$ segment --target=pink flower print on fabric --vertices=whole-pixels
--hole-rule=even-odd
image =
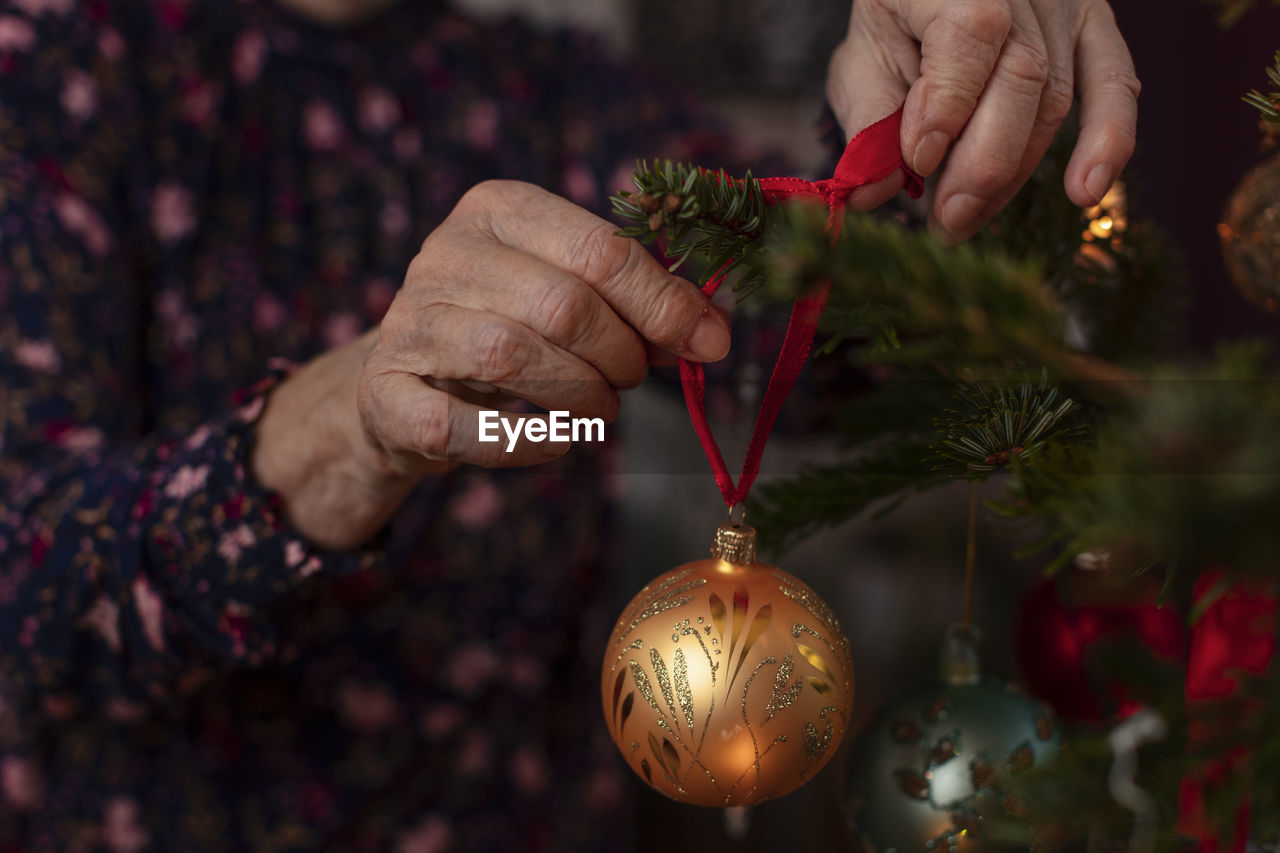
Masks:
[[[110,233],[96,212],[79,196],[70,192],[63,192],[56,198],[54,205],[59,221],[67,231],[83,240],[87,249],[93,255],[101,257],[109,252],[113,243]]]
[[[28,22],[13,16],[0,16],[0,52],[28,52],[35,41],[35,32]]]
[[[256,540],[252,530],[246,525],[242,524],[223,535],[217,547],[217,553],[225,559],[233,564],[238,561],[244,550],[254,545]]]
[[[36,17],[48,14],[56,16],[64,16],[74,7],[76,0],[13,0],[13,6],[31,16]]]
[[[455,763],[458,773],[465,777],[477,777],[489,770],[493,762],[493,747],[490,739],[484,732],[474,730],[468,732],[457,754]]]
[[[400,834],[396,841],[395,853],[444,853],[453,842],[453,833],[448,823],[440,816],[430,815],[410,831]]]
[[[388,688],[381,684],[368,685],[348,681],[339,688],[338,699],[339,712],[348,725],[352,728],[365,733],[372,733],[388,728],[400,718],[400,706]]]
[[[162,624],[165,609],[162,600],[153,590],[145,578],[138,577],[134,582],[132,588],[134,603],[147,642],[155,651],[164,651],[165,641]]]
[[[465,121],[465,137],[468,143],[478,149],[485,150],[494,150],[498,143],[498,129],[500,121],[500,114],[496,105],[490,100],[481,100],[474,104],[468,112]]]
[[[114,853],[138,853],[150,844],[150,832],[138,822],[139,810],[136,800],[128,797],[115,797],[108,802],[104,811],[104,820],[102,830],[102,840],[106,847]]]
[[[51,374],[59,372],[61,365],[61,359],[55,347],[49,340],[20,340],[14,351],[14,357],[18,363],[34,372]]]
[[[450,684],[460,693],[467,696],[475,696],[493,678],[500,668],[500,661],[491,649],[484,645],[473,644],[458,649],[450,657],[447,669],[447,677]]]
[[[74,454],[93,452],[101,449],[105,443],[105,436],[100,428],[92,426],[72,426],[65,430],[57,439],[58,445]]]
[[[100,595],[81,620],[81,624],[100,636],[112,651],[117,652],[121,649],[121,644],[119,620],[119,606],[104,595]]]
[[[231,59],[232,72],[237,82],[246,85],[256,80],[261,73],[268,51],[267,39],[259,31],[247,31],[238,38],[232,48]]]
[[[361,331],[360,320],[353,314],[346,312],[339,312],[330,316],[324,327],[324,339],[328,347],[335,348],[347,343],[357,337]]]
[[[91,117],[97,109],[98,101],[97,87],[93,77],[84,71],[72,70],[64,76],[60,102],[67,114],[79,121],[83,121]]]
[[[178,469],[165,487],[164,492],[167,497],[183,500],[204,487],[211,467],[207,464],[196,467],[185,465]]]
[[[500,491],[488,479],[477,479],[464,491],[451,501],[449,510],[452,517],[465,528],[473,530],[483,529],[491,525],[502,510],[504,500]]]
[[[389,236],[398,237],[406,233],[410,226],[410,215],[405,205],[398,201],[390,201],[383,205],[378,221],[382,231]]]
[[[399,103],[391,93],[382,88],[370,88],[362,91],[359,102],[359,112],[361,128],[374,134],[384,132],[399,124],[401,115]]]
[[[341,147],[346,137],[346,131],[339,116],[332,106],[325,102],[316,100],[308,104],[304,114],[304,137],[308,146],[315,151],[334,151]]]
[[[42,804],[44,797],[43,781],[38,767],[28,758],[16,756],[5,756],[0,762],[0,796],[7,807],[19,812],[36,810]]]
[[[563,178],[565,196],[570,200],[580,205],[587,206],[599,201],[600,191],[593,174],[579,161],[574,160],[569,162],[565,168]]]
[[[191,193],[183,186],[171,182],[157,186],[152,201],[151,224],[154,233],[163,244],[172,244],[185,237],[195,229],[196,220]]]
[[[545,760],[542,755],[530,746],[523,746],[514,753],[509,761],[508,770],[513,781],[518,789],[528,794],[539,794],[547,788],[549,781],[549,773]]]
[[[114,61],[123,57],[126,51],[125,41],[118,31],[109,27],[102,30],[98,38],[98,49],[106,59]]]

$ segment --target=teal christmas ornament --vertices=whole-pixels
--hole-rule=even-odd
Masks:
[[[1008,784],[1017,775],[1048,761],[1062,748],[1057,724],[1050,709],[1007,682],[981,677],[975,630],[959,622],[947,630],[943,643],[937,680],[904,693],[885,708],[877,724],[857,742],[852,753],[847,809],[855,833],[864,843],[867,853],[972,853],[1030,849],[1033,841],[1024,803]]]

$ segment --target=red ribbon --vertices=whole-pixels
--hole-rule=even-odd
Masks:
[[[729,508],[744,502],[758,471],[765,443],[784,402],[807,358],[831,285],[825,280],[794,305],[779,358],[768,383],[738,483],[734,483],[708,424],[705,406],[706,381],[702,364],[681,360],[679,365],[684,393],[692,423],[712,468],[718,486]],[[900,129],[902,109],[866,128],[850,140],[830,179],[812,182],[792,177],[763,178],[759,182],[767,202],[795,199],[820,199],[829,209],[828,234],[837,236],[849,198],[857,187],[877,183],[900,169],[906,177],[906,186],[912,199],[921,196],[922,180],[904,165],[900,151]],[[716,274],[701,289],[710,298],[724,281],[724,274]]]

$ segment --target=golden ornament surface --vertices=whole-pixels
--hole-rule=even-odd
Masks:
[[[829,606],[807,585],[781,569],[755,560],[754,530],[744,524],[721,524],[711,558],[687,563],[659,577],[642,589],[624,610],[611,635],[602,666],[603,709],[612,738],[630,767],[655,790],[684,803],[716,807],[750,805],[786,794],[813,776],[834,754],[847,727],[853,699],[853,672],[848,641]]]
[[[1233,281],[1244,296],[1263,309],[1276,313],[1280,306],[1277,301],[1280,297],[1280,155],[1266,161],[1249,172],[1242,180],[1230,198],[1218,229],[1226,263]]]

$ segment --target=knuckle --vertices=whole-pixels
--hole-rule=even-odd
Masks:
[[[514,195],[520,191],[521,186],[519,182],[496,179],[491,179],[475,184],[466,191],[455,205],[449,219],[455,220],[459,217],[468,220],[477,220],[489,227],[495,213],[508,208]]]
[[[571,348],[586,332],[591,316],[589,295],[579,287],[563,286],[548,289],[541,295],[534,310],[535,328],[541,329],[550,340],[562,346]]]
[[[620,276],[632,263],[632,244],[615,235],[613,226],[602,221],[582,231],[573,239],[567,251],[570,268],[589,284],[602,284]]]
[[[990,156],[971,170],[966,184],[971,191],[984,198],[992,198],[1006,188],[1016,175],[1018,163],[1000,156]]]
[[[952,138],[958,136],[972,114],[986,81],[975,82],[957,78],[938,86],[929,93],[929,115],[936,123],[939,129],[946,129]]]
[[[968,36],[985,42],[999,44],[1006,38],[1012,25],[1012,12],[1008,3],[1001,0],[965,0],[947,4],[944,14],[950,19],[951,23]]]
[[[408,311],[403,308],[405,299],[401,294],[397,294],[378,326],[379,345],[393,348],[398,346],[405,338],[409,330],[409,324],[407,320]]]
[[[378,444],[382,444],[383,438],[383,432],[381,428],[381,407],[378,399],[381,392],[382,379],[378,374],[371,375],[366,371],[362,375],[357,387],[357,409],[362,426],[366,434]]]
[[[1049,75],[1041,95],[1040,117],[1042,122],[1056,127],[1064,121],[1072,108],[1074,100],[1074,94],[1071,81],[1061,70],[1052,70]]]
[[[410,426],[410,434],[414,437],[415,446],[414,450],[423,455],[437,459],[449,457],[451,433],[450,400],[446,394],[435,394],[424,400],[422,404],[414,407],[413,422]]]
[[[1044,89],[1049,79],[1049,62],[1047,53],[1042,46],[1024,42],[1010,42],[1006,47],[999,67],[1008,80],[1019,88],[1034,91],[1038,93]]]
[[[683,298],[675,292],[669,292],[649,303],[648,314],[644,319],[643,326],[646,338],[658,346],[669,349],[683,345],[690,332],[692,323],[700,315],[700,311],[694,307],[691,300]]]
[[[470,345],[476,359],[477,379],[492,383],[500,383],[517,377],[529,361],[529,344],[513,328],[505,324],[492,323],[478,325],[472,331]]]
[[[1111,68],[1097,71],[1090,80],[1090,85],[1107,94],[1117,94],[1137,100],[1141,91],[1141,84],[1134,71],[1124,68]]]
[[[420,450],[420,438],[415,425],[408,425],[403,422],[404,407],[395,400],[397,393],[396,383],[403,373],[384,367],[374,367],[371,363],[364,373],[357,389],[357,406],[364,434],[372,447],[377,451],[379,467],[395,470],[399,467],[396,460],[406,455],[417,454]]]
[[[486,206],[496,197],[501,197],[504,182],[496,179],[482,181],[472,186],[465,192],[459,201],[457,207]]]

